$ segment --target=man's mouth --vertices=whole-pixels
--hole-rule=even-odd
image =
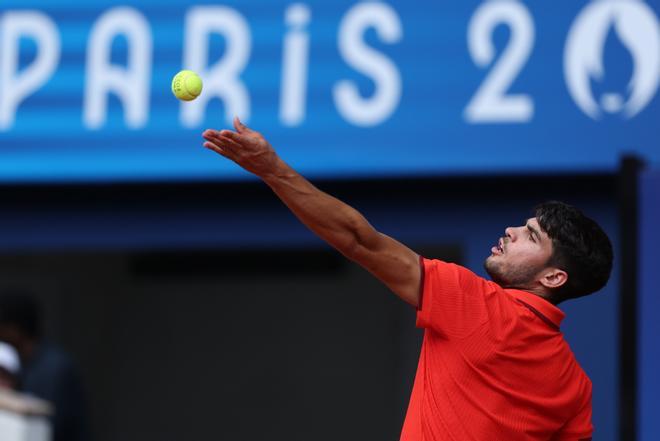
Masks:
[[[500,254],[500,255],[504,253],[503,244],[503,240],[500,238],[498,242],[495,246],[493,246],[491,250],[493,254]]]

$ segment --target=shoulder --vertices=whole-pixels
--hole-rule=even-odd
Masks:
[[[496,284],[481,277],[463,266],[438,260],[428,259],[422,259],[423,266],[422,285],[422,290],[417,318],[417,327],[431,328],[447,337],[460,337],[468,335],[478,327],[485,324],[493,316],[502,317],[501,311],[507,311],[499,305],[501,299],[505,299],[503,289]],[[489,310],[496,310],[495,314]]]
[[[484,278],[464,266],[439,260],[423,259],[424,267],[422,279],[423,293],[440,293],[447,298],[458,298],[469,303],[477,302],[483,306],[493,305],[499,309],[504,304],[510,303],[513,299],[505,292],[506,290],[494,282]]]
[[[475,283],[484,288],[491,290],[499,288],[499,285],[478,275],[469,269],[461,265],[436,259],[428,259],[422,256],[422,265],[424,272],[424,276],[439,278],[444,278],[460,282]]]

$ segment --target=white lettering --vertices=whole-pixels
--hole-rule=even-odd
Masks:
[[[285,21],[290,30],[285,36],[280,103],[280,119],[285,126],[297,126],[304,120],[306,105],[307,77],[309,58],[309,35],[304,28],[310,23],[311,13],[307,5],[299,3],[291,6],[287,9]]]
[[[149,110],[149,96],[152,50],[152,42],[149,24],[140,12],[132,8],[117,7],[104,14],[93,27],[88,45],[84,110],[84,124],[91,129],[97,129],[103,125],[107,117],[108,94],[113,93],[119,98],[125,110],[125,123],[132,129],[142,128],[147,122]],[[128,48],[127,68],[111,64],[111,52],[113,40],[120,34],[126,37]]]
[[[56,26],[50,18],[40,12],[32,11],[10,11],[5,13],[0,21],[0,130],[7,130],[13,125],[17,109],[21,102],[44,84],[52,75],[58,64],[61,50],[59,34]],[[19,73],[19,46],[21,38],[30,38],[35,41],[37,49],[34,61]]]
[[[534,103],[531,96],[524,94],[506,94],[507,91],[529,58],[534,44],[535,32],[533,19],[524,4],[516,0],[497,0],[484,3],[475,13],[469,24],[468,33],[468,46],[471,56],[479,67],[487,67],[495,58],[495,46],[492,40],[496,26],[505,25],[510,28],[511,36],[503,53],[473,97],[464,112],[464,118],[471,123],[523,123],[531,120],[534,113]]]
[[[370,2],[357,4],[344,17],[340,26],[338,42],[340,53],[350,66],[370,77],[375,82],[375,91],[372,97],[367,99],[361,97],[357,86],[349,80],[344,80],[335,85],[333,92],[336,105],[341,115],[348,121],[360,126],[373,126],[385,121],[395,110],[401,98],[401,80],[399,71],[391,60],[365,44],[363,36],[368,27],[374,27],[380,38],[387,43],[397,43],[402,37],[402,29],[400,20],[395,10],[383,3]]]
[[[225,120],[230,123],[235,114],[245,121],[249,121],[250,107],[248,90],[238,77],[246,65],[251,51],[251,37],[248,24],[241,14],[230,8],[221,6],[195,7],[186,16],[184,61],[183,66],[198,73],[204,82],[204,92],[195,101],[181,104],[181,119],[183,124],[188,127],[198,126],[203,120],[206,106],[211,98],[218,97],[225,103]],[[226,50],[221,59],[212,66],[208,66],[209,38],[212,33],[221,34],[226,40]]]

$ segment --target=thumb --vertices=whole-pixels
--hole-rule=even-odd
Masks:
[[[247,132],[251,131],[250,129],[241,122],[238,116],[235,116],[234,121],[234,127],[239,134],[247,133]]]

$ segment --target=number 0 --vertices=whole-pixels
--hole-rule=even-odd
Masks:
[[[535,33],[533,20],[526,7],[517,0],[491,0],[484,3],[475,13],[469,24],[468,33],[468,45],[470,54],[476,65],[483,68],[491,64],[496,56],[492,38],[495,27],[501,24],[507,25],[511,31],[510,39],[502,55],[470,101],[464,112],[464,118],[472,123],[526,122],[532,119],[534,111],[534,103],[529,95],[507,95],[507,91],[528,59],[534,43]]]

